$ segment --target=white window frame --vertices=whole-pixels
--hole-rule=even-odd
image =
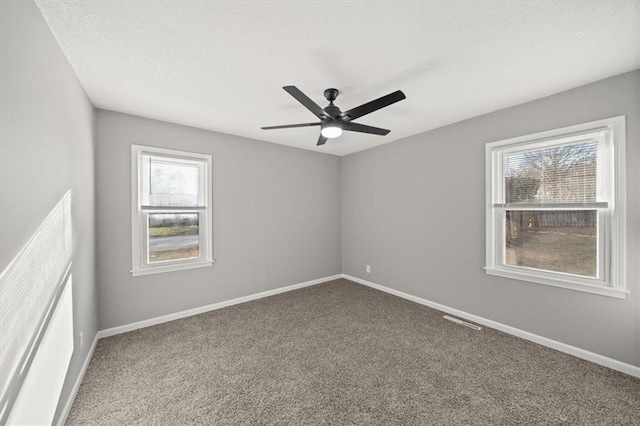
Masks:
[[[626,248],[625,175],[625,115],[609,118],[493,142],[486,144],[486,263],[485,270],[487,274],[606,296],[624,299],[629,292],[626,288],[625,270]],[[604,159],[599,158],[597,162],[606,161],[610,173],[606,178],[610,183],[604,190],[608,200],[604,203],[590,203],[584,209],[597,208],[598,214],[598,276],[593,278],[570,274],[509,265],[504,262],[505,222],[505,211],[510,209],[496,201],[503,201],[503,181],[504,177],[502,169],[503,153],[533,147],[543,147],[545,143],[552,144],[554,140],[564,139],[574,134],[582,134],[605,129],[608,133],[605,150]],[[568,208],[560,205],[552,206],[543,205],[534,207],[539,210],[548,210]]]
[[[211,155],[132,144],[131,148],[132,220],[132,275],[136,276],[168,272],[211,266],[214,262],[212,240],[212,159]],[[143,155],[150,155],[158,157],[165,157],[171,161],[197,164],[200,168],[200,199],[197,206],[191,207],[160,207],[143,205],[143,190],[142,162]],[[199,213],[199,226],[200,254],[198,258],[174,260],[148,263],[148,246],[147,223],[149,213]]]

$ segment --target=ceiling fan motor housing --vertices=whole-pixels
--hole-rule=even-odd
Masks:
[[[341,112],[340,108],[332,104],[331,104],[324,108],[324,110],[330,117],[327,119],[334,119],[339,120],[344,117],[341,117]]]

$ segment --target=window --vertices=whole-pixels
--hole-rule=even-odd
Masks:
[[[624,175],[625,117],[622,116],[490,143],[486,147],[487,188],[486,193],[486,273],[494,275],[615,297],[624,298],[626,294],[624,276],[625,244]]]
[[[211,156],[151,147],[132,145],[132,243],[133,265],[132,272],[133,276],[209,266],[213,263],[211,230],[212,226],[211,201]]]

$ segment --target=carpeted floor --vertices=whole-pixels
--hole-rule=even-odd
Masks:
[[[488,328],[477,331],[444,320],[441,312],[344,280],[338,280],[100,340],[68,419],[68,425],[313,424],[565,424],[640,424],[640,380]]]

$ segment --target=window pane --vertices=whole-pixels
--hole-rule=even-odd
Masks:
[[[597,212],[593,210],[584,210],[578,211],[506,211],[505,230],[505,261],[506,265],[520,266],[597,278]]]
[[[178,214],[168,213],[149,213],[148,218],[149,252],[148,259],[149,263],[165,261],[196,258],[200,257],[199,218],[199,213]]]
[[[199,198],[199,177],[200,169],[199,165],[179,162],[173,162],[156,157],[149,157],[149,172],[148,193],[144,194],[148,197],[147,205],[158,206],[197,206]]]
[[[578,202],[592,202],[601,201],[599,196],[598,175],[603,173],[602,165],[597,164],[602,154],[598,152],[604,148],[605,132],[585,136],[585,140],[575,143],[543,147],[530,150],[504,154],[504,195],[506,203],[555,203]]]

